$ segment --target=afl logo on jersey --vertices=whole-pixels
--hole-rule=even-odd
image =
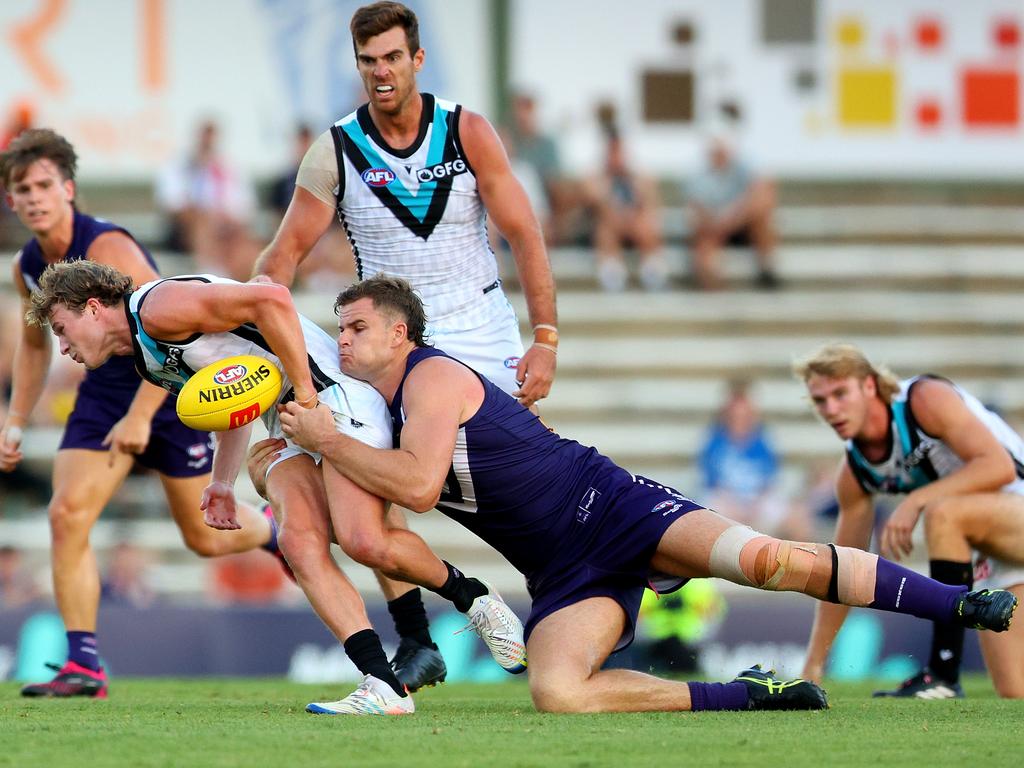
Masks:
[[[666,516],[679,510],[682,505],[672,500],[665,500],[657,504],[652,508],[651,513],[654,514],[661,512],[662,516]]]
[[[465,161],[461,159],[436,164],[430,167],[417,170],[416,173],[417,179],[422,183],[440,180],[447,177],[459,175],[467,171],[467,167]]]
[[[521,358],[517,356],[513,356],[505,359],[503,363],[506,369],[516,369],[518,366]]]
[[[244,378],[248,373],[247,368],[243,365],[233,365],[222,369],[213,375],[213,379],[215,383],[222,385],[227,385]]]
[[[370,168],[361,173],[361,178],[366,184],[372,187],[381,187],[386,186],[396,179],[395,175],[391,170],[384,168]]]

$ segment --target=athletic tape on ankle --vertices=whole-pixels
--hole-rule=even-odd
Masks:
[[[877,571],[878,556],[855,548],[839,546],[833,546],[838,564],[837,575],[837,590],[840,603],[853,606],[866,606],[874,601]]]
[[[764,536],[747,526],[735,525],[722,532],[713,545],[709,561],[710,574],[714,577],[723,578],[742,585],[751,586],[755,585],[743,571],[740,564],[740,554],[744,546],[752,540]]]

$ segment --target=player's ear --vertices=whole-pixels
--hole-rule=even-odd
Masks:
[[[393,337],[393,342],[396,346],[402,343],[408,336],[408,325],[403,321],[399,321],[394,324],[392,329]]]
[[[76,190],[75,182],[71,179],[65,179],[63,185],[66,197],[69,202],[74,202]]]
[[[421,46],[416,52],[413,56],[414,70],[415,72],[419,72],[422,68],[425,60],[425,50]]]

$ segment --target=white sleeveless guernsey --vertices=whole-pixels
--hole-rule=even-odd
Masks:
[[[337,122],[331,129],[338,169],[337,210],[353,248],[359,280],[383,272],[408,280],[423,298],[432,331],[443,333],[479,328],[508,317],[511,309],[501,289],[496,259],[488,244],[484,209],[473,172],[462,149],[457,127],[461,106],[423,93],[423,110],[419,134],[413,144],[403,151],[390,148],[373,124],[366,104]]]

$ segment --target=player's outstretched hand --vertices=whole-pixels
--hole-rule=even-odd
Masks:
[[[535,346],[531,346],[522,357],[517,368],[516,379],[522,383],[519,390],[513,393],[522,405],[528,408],[548,395],[554,378],[557,361],[556,354],[551,350]]]
[[[278,407],[280,421],[284,434],[294,442],[306,450],[315,452],[319,451],[319,446],[328,438],[336,433],[333,411],[329,408],[320,404],[313,408],[306,408],[293,401]]]
[[[204,489],[199,508],[204,511],[204,521],[207,526],[220,530],[237,530],[242,527],[236,518],[236,507],[233,486],[229,483],[221,481],[214,481]]]
[[[116,422],[102,442],[103,447],[109,447],[110,457],[110,465],[113,465],[116,454],[121,453],[136,455],[142,454],[148,445],[151,432],[151,423],[149,419],[136,417],[129,413]]]
[[[269,501],[266,492],[266,481],[267,471],[270,465],[278,456],[280,452],[287,444],[285,440],[280,438],[266,438],[255,443],[251,446],[247,458],[247,469],[251,480],[256,490],[260,496]]]

